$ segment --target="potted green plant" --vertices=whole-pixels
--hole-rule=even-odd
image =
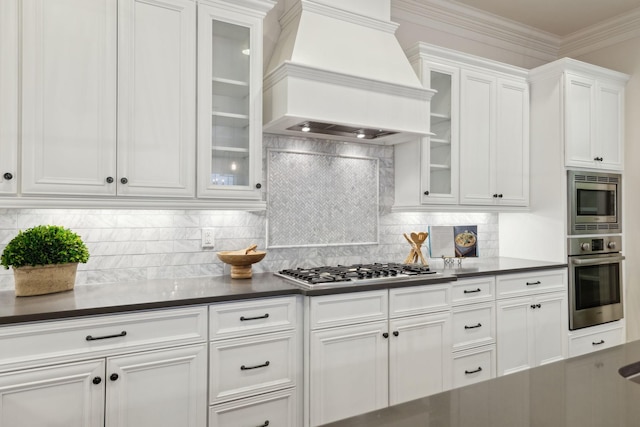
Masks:
[[[6,270],[12,265],[14,273],[16,296],[23,296],[40,295],[73,289],[78,263],[86,263],[89,258],[89,253],[81,238],[75,233],[61,226],[51,225],[40,225],[18,233],[7,245],[1,255],[0,261]]]

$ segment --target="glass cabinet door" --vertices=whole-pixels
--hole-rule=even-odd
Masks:
[[[249,186],[250,124],[250,60],[251,48],[249,28],[217,20],[212,20],[212,101],[211,124],[212,133],[211,140],[211,184],[217,186],[230,185]]]
[[[457,79],[457,70],[445,68],[436,70],[432,68],[430,72],[430,87],[438,92],[431,98],[430,129],[433,135],[423,140],[423,164],[426,168],[423,173],[424,179],[423,203],[457,203],[458,168],[457,151],[457,129],[456,120],[458,84]]]
[[[262,127],[262,95],[261,91],[262,67],[261,18],[200,3],[198,12],[198,197],[215,197],[239,200],[261,200],[260,184],[262,163],[261,149]]]

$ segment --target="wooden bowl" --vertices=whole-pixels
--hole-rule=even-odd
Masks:
[[[247,279],[252,277],[252,269],[251,265],[260,261],[266,256],[266,251],[254,251],[247,254],[242,253],[238,253],[238,251],[223,251],[217,253],[218,258],[225,263],[231,265],[231,278],[236,279]]]

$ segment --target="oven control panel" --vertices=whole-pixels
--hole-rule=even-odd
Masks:
[[[607,253],[615,253],[620,252],[622,245],[622,236],[602,236],[600,237],[573,237],[568,239],[568,255],[570,256]]]

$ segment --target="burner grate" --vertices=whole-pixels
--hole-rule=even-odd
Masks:
[[[347,266],[343,265],[333,266],[325,266],[309,268],[304,268],[286,269],[278,272],[279,275],[312,285],[317,284],[327,284],[345,282],[352,282],[360,280],[371,280],[394,277],[402,277],[423,275],[436,273],[427,266],[415,264],[383,263],[374,263],[372,264],[356,264]]]

